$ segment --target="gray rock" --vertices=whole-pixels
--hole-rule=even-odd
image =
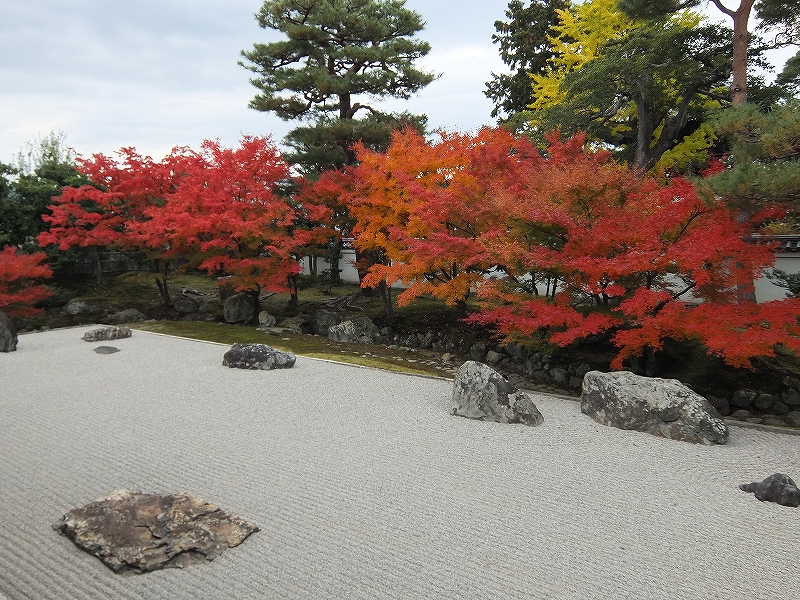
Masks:
[[[121,351],[120,349],[112,346],[96,346],[93,350],[96,354],[105,355],[113,354]]]
[[[328,336],[332,341],[347,342],[354,342],[371,343],[379,334],[379,330],[369,317],[362,316],[353,317],[329,328]]]
[[[17,334],[12,322],[6,314],[0,311],[0,352],[9,352],[16,351],[18,340]]]
[[[338,325],[343,321],[340,315],[325,308],[319,309],[314,313],[314,333],[318,335],[328,336],[330,327]]]
[[[471,360],[476,361],[483,361],[486,357],[488,345],[485,341],[477,341],[471,345],[468,352],[468,356]]]
[[[790,412],[790,407],[784,403],[780,401],[776,401],[770,410],[771,414],[779,416],[784,416]]]
[[[146,315],[145,315],[135,308],[126,309],[113,314],[103,319],[103,322],[113,325],[124,323],[139,322],[143,321],[147,319]]]
[[[792,411],[785,415],[785,419],[786,423],[793,427],[800,427],[800,411]]]
[[[271,315],[266,311],[260,311],[258,318],[260,327],[275,327],[277,320],[273,315]]]
[[[744,409],[740,409],[733,412],[729,415],[732,418],[740,419],[744,418],[748,418],[751,417],[751,413],[748,410]]]
[[[458,370],[454,378],[452,398],[452,414],[469,418],[507,423],[521,423],[531,426],[543,424],[544,418],[528,395],[518,389],[503,376],[487,365],[474,361],[466,361]]]
[[[297,362],[294,354],[280,351],[263,344],[236,343],[223,357],[223,365],[234,368],[257,370],[270,370],[282,368],[291,368]]]
[[[746,389],[742,389],[735,392],[730,402],[731,405],[741,408],[749,408],[758,397],[758,392]]]
[[[52,527],[69,538],[80,548],[97,557],[116,573],[130,571],[141,573],[171,567],[184,567],[196,562],[214,560],[227,549],[239,545],[250,535],[259,530],[258,526],[189,494],[179,493],[162,496],[131,490],[119,490],[80,507],[71,509]]]
[[[498,364],[504,359],[504,355],[490,349],[486,354],[485,360],[486,364],[493,366]]]
[[[73,298],[64,306],[63,311],[68,314],[73,316],[82,315],[89,315],[97,312],[95,307],[84,301],[76,298]]]
[[[785,391],[781,394],[782,401],[787,405],[791,407],[800,406],[800,392],[794,389],[790,389]]]
[[[567,385],[569,381],[570,374],[567,370],[560,368],[552,368],[550,371],[550,377],[552,378],[553,382],[559,385]]]
[[[706,398],[711,405],[719,412],[722,417],[730,415],[731,411],[729,403],[726,398],[717,397],[709,394]]]
[[[709,402],[678,381],[644,377],[628,372],[603,373],[598,371],[591,371],[584,376],[581,400],[581,411],[602,424],[620,428],[645,432],[671,439],[709,445],[727,443],[729,432],[727,425]]]
[[[762,502],[767,501],[776,503],[784,506],[795,507],[800,506],[800,490],[792,479],[786,474],[776,473],[759,482],[739,485],[740,489],[749,493],[754,493],[756,498]]]
[[[299,316],[285,318],[278,322],[278,327],[290,332],[300,334],[304,333],[304,329],[309,319],[303,315],[297,315]]]
[[[252,321],[255,313],[255,299],[252,294],[245,292],[239,292],[229,297],[224,301],[223,308],[223,315],[225,322],[233,324],[236,323],[246,323]]]
[[[84,341],[91,342],[115,340],[129,338],[132,336],[132,332],[130,328],[124,327],[106,327],[104,328],[94,329],[85,333],[82,338]]]
[[[775,403],[775,399],[773,395],[770,394],[760,393],[757,398],[753,402],[753,406],[757,409],[763,412],[768,412],[772,408]]]
[[[175,297],[173,301],[173,307],[179,314],[191,314],[199,311],[201,306],[199,301],[195,298],[194,298],[180,294]]]

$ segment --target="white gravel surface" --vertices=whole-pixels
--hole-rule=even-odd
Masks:
[[[135,331],[130,339],[96,343],[82,342],[83,327],[20,336],[18,351],[0,355],[0,598],[16,599],[405,599],[606,598],[679,599],[796,598],[800,579],[800,510],[757,501],[736,486],[779,471],[800,478],[800,437],[734,427],[728,446],[704,447],[601,426],[580,413],[578,402],[545,396],[535,397],[546,423],[536,428],[474,421],[449,415],[450,382],[301,358],[293,369],[267,372],[230,369],[221,365],[224,346]],[[119,576],[50,528],[68,510],[123,487],[154,493],[187,491],[258,524],[262,530],[211,563],[138,575]],[[113,345],[122,351],[100,356],[91,350],[98,345]]]

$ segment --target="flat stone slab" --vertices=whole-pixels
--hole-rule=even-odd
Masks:
[[[171,567],[181,568],[197,562],[214,560],[228,548],[238,546],[251,534],[259,530],[258,526],[224,511],[215,505],[185,493],[176,493],[162,496],[133,490],[118,490],[78,508],[73,508],[52,527],[71,539],[77,546],[100,559],[116,573],[129,571],[140,573]]]
[[[280,351],[265,344],[237,343],[223,356],[223,365],[233,368],[256,370],[270,370],[282,368],[291,368],[297,362],[294,354]]]
[[[87,331],[82,338],[83,340],[88,342],[107,341],[127,338],[131,337],[132,333],[131,329],[126,327],[105,327]]]
[[[96,354],[104,355],[113,354],[121,351],[120,349],[112,346],[96,346],[93,350]]]

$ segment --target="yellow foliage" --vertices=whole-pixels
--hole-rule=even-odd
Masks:
[[[664,152],[655,166],[656,170],[662,172],[670,170],[685,171],[689,170],[692,166],[706,162],[708,158],[708,150],[717,138],[711,126],[707,123],[702,123],[696,131],[686,137],[673,148]]]

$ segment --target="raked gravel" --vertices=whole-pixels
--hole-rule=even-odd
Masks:
[[[677,599],[792,598],[800,594],[800,509],[759,502],[736,486],[782,471],[800,480],[800,437],[735,427],[726,446],[704,447],[601,426],[582,414],[578,402],[543,395],[534,397],[546,421],[538,428],[467,420],[449,415],[451,382],[303,358],[290,370],[244,371],[221,366],[225,346],[134,331],[132,338],[102,343],[122,350],[112,355],[95,355],[82,327],[19,336],[18,352],[0,355],[0,598],[15,599],[407,599],[606,598]],[[156,493],[187,491],[260,525],[262,530],[211,563],[138,575],[119,576],[50,528],[68,510],[122,487]]]

